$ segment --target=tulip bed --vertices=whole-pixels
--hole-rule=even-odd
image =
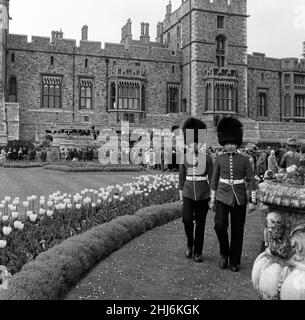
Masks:
[[[44,252],[58,245],[67,239],[82,234],[88,230],[104,224],[122,216],[133,215],[142,208],[178,201],[178,177],[174,175],[148,175],[136,178],[130,183],[122,185],[111,186],[97,190],[91,189],[86,189],[75,195],[57,192],[46,197],[29,196],[24,202],[17,198],[13,199],[6,197],[0,204],[0,229],[2,233],[0,244],[0,265],[5,266],[12,275],[16,274],[27,264],[38,257]]]

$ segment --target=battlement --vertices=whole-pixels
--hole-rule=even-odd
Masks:
[[[188,0],[193,2],[193,7],[199,9],[213,11],[225,13],[243,15],[247,15],[247,0]]]
[[[281,59],[282,71],[290,71],[301,72],[305,72],[305,59],[291,58],[284,58],[286,59]]]
[[[249,54],[247,58],[248,62],[248,66],[249,68],[260,69],[265,70],[263,69],[269,70],[273,70],[276,72],[281,70],[281,59],[266,57],[265,53],[253,52],[252,56]]]
[[[182,52],[178,51],[173,52],[171,49],[160,47],[156,45],[152,46],[138,45],[129,45],[128,50],[126,50],[125,44],[112,43],[105,43],[105,49],[104,53],[108,56],[112,56],[126,58],[126,55],[131,56],[135,59],[140,59],[155,60],[160,61],[162,60],[174,63],[181,63],[182,59]]]
[[[167,5],[166,10],[166,15],[163,23],[159,23],[158,27],[157,38],[161,35],[162,32],[168,29],[180,21],[182,17],[189,13],[190,11],[195,9],[200,10],[232,15],[233,14],[247,16],[247,0],[183,0],[181,6],[172,13],[172,8],[171,3]]]
[[[23,50],[44,51],[60,53],[72,53],[73,51],[77,52],[81,54],[85,54],[92,55],[101,54],[102,48],[102,43],[95,41],[85,41],[81,40],[79,46],[77,46],[77,41],[73,39],[55,38],[53,42],[50,37],[32,36],[31,41],[28,40],[28,36],[24,35],[13,34],[9,34],[7,42],[8,49],[13,50]]]

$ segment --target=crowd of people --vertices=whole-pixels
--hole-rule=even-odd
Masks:
[[[18,149],[10,148],[4,148],[0,149],[0,163],[17,161],[22,162],[31,162],[35,161],[42,162],[50,162],[58,160],[91,162],[99,160],[99,152],[98,148],[63,148],[57,153],[50,148],[22,148]],[[267,170],[276,173],[279,173],[283,157],[291,148],[291,144],[295,144],[294,153],[299,157],[305,158],[305,146],[298,146],[293,140],[290,145],[285,144],[280,148],[270,148],[272,147],[260,148],[256,147],[239,149],[242,153],[248,156],[256,176],[262,181]],[[142,153],[136,152],[137,160],[131,151],[130,158],[131,163],[135,163],[149,169],[154,170],[177,172],[179,169],[179,164],[176,158],[178,151],[174,149],[170,152],[160,149],[156,150],[152,148]],[[209,147],[208,152],[214,161],[221,152],[223,148]],[[118,152],[117,161],[121,161],[120,152]],[[161,164],[159,160],[161,158]]]
[[[62,149],[58,152],[51,148],[44,148],[39,147],[35,148],[21,148],[17,149],[13,148],[4,148],[0,149],[0,163],[11,162],[53,162],[57,160],[76,161],[94,161],[98,160],[98,149],[90,148],[70,148]]]

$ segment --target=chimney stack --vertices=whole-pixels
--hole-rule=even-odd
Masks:
[[[85,25],[83,26],[81,32],[82,30],[82,41],[88,41],[88,27],[89,26]]]
[[[60,31],[52,31],[52,37],[51,35],[52,41],[53,42],[55,42],[56,39],[63,39],[63,33],[61,28]]]
[[[149,27],[149,23],[141,23],[141,32],[140,41],[144,44],[148,45],[150,42]]]
[[[172,12],[172,7],[171,0],[170,0],[168,5],[166,7],[166,18],[169,18],[171,16]]]

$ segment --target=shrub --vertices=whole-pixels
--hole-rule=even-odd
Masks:
[[[79,280],[82,275],[93,267],[95,263],[106,257],[112,252],[120,248],[131,239],[145,232],[148,220],[154,221],[154,227],[167,223],[174,219],[181,217],[181,203],[174,203],[142,209],[133,216],[125,216],[94,228],[81,235],[69,239],[63,242],[58,246],[53,248],[37,257],[36,260],[29,263],[22,268],[21,272],[14,276],[9,283],[9,289],[0,291],[0,300],[49,300],[60,299],[71,286]]]

